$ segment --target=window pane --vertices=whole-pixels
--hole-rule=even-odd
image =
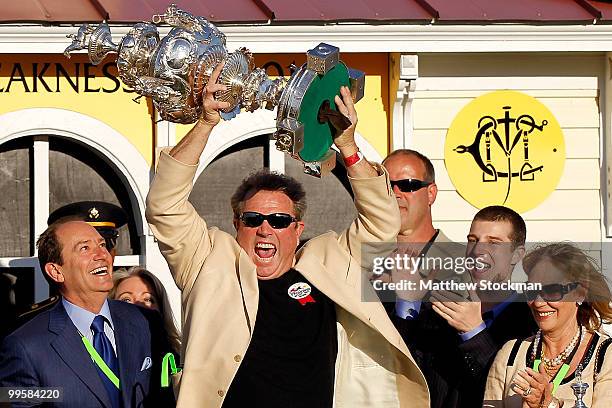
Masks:
[[[304,174],[302,163],[287,156],[285,162],[285,172],[302,183],[306,191],[307,209],[304,221],[306,227],[301,240],[306,240],[331,230],[340,232],[348,227],[350,223],[357,215],[351,195],[346,188],[350,188],[344,167],[338,161],[336,168],[332,174],[319,178]]]
[[[33,255],[33,247],[31,243],[30,197],[31,181],[30,149],[32,145],[31,139],[22,138],[0,145],[0,203],[0,245],[0,257],[17,257]]]
[[[205,218],[209,226],[216,226],[234,236],[235,232],[232,222],[232,214],[230,199],[238,185],[249,173],[264,167],[264,143],[267,143],[268,137],[261,137],[248,140],[233,146],[215,159],[202,173],[194,185],[193,191],[189,199],[201,216]]]
[[[94,200],[103,201],[115,204],[121,207],[130,215],[128,225],[120,227],[117,245],[117,255],[131,255],[140,253],[139,241],[132,215],[131,205],[128,194],[123,182],[117,175],[116,171],[101,158],[89,149],[79,144],[59,138],[50,138],[49,155],[49,211],[51,212],[62,206],[73,202]]]

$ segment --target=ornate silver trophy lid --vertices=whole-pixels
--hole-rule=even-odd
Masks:
[[[589,386],[589,385],[582,380],[582,364],[579,364],[576,369],[575,376],[576,380],[571,386],[572,389],[576,398],[576,402],[573,408],[588,408],[586,404],[583,401],[583,399]]]
[[[271,110],[278,106],[276,141],[277,148],[304,162],[305,172],[318,176],[331,170],[335,164],[335,156],[330,149],[335,131],[318,111],[335,107],[333,100],[341,85],[350,86],[356,103],[363,95],[364,73],[349,69],[340,61],[338,48],[323,43],[307,52],[307,62],[293,74],[288,84],[284,78],[270,79],[262,68],[254,68],[253,55],[245,48],[240,48],[232,53],[228,53],[224,34],[204,18],[195,16],[171,4],[163,15],[154,15],[151,22],[138,23],[116,44],[112,42],[109,25],[104,22],[95,27],[83,23],[76,34],[70,35],[72,42],[63,53],[69,58],[71,52],[86,49],[92,64],[97,65],[109,54],[117,53],[117,65],[120,79],[140,95],[150,97],[163,120],[185,124],[196,123],[202,111],[202,93],[215,66],[221,62],[225,63],[218,81],[227,86],[227,90],[216,93],[215,97],[231,105],[220,114],[226,120],[232,119],[243,109],[251,112],[262,107]],[[167,35],[160,39],[156,24],[164,23],[173,27]]]

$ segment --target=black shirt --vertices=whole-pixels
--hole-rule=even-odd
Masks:
[[[334,370],[337,351],[337,340],[335,306],[333,302],[313,286],[297,270],[291,269],[279,278],[268,280],[258,280],[259,290],[259,301],[257,317],[251,342],[237,373],[229,389],[223,408],[265,407],[270,408],[318,408],[333,407]],[[299,287],[311,287],[310,297],[296,299],[289,296],[288,291],[297,283],[303,283]]]

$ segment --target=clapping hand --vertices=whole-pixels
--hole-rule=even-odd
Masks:
[[[543,364],[539,365],[539,373],[528,367],[523,370],[518,371],[513,380],[511,386],[514,392],[521,396],[523,400],[522,408],[532,408],[547,407],[550,403],[552,399],[552,385],[549,381],[549,377],[544,370]]]
[[[436,291],[431,293],[432,309],[449,323],[449,325],[461,333],[466,333],[474,329],[483,323],[481,303],[475,291],[470,291],[470,300],[464,299],[452,292],[446,291]]]

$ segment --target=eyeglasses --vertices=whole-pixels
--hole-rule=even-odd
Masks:
[[[286,228],[294,222],[299,221],[294,217],[285,213],[274,213],[265,215],[257,212],[244,212],[239,218],[245,226],[253,228],[254,227],[259,227],[266,219],[270,226],[275,229],[282,229]]]
[[[526,290],[525,293],[528,301],[534,301],[539,296],[545,301],[560,301],[564,296],[572,291],[578,287],[581,283],[575,282],[563,285],[556,283],[542,286],[541,290]]]
[[[390,181],[390,183],[392,190],[396,185],[400,191],[405,192],[414,192],[419,190],[432,184],[432,182],[428,182],[416,179],[402,179],[400,180]]]

